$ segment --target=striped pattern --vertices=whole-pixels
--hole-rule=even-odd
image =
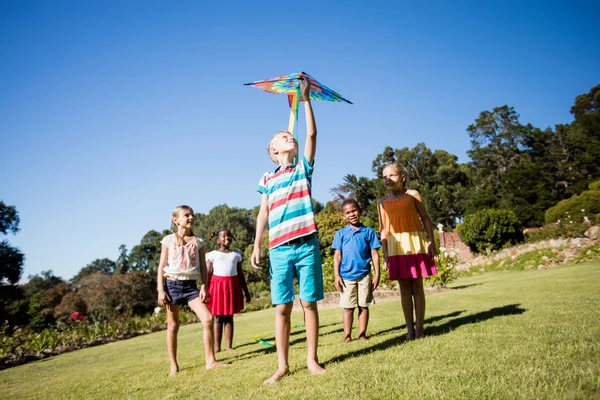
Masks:
[[[392,201],[385,199],[382,216],[382,239],[387,241],[389,276],[391,280],[423,277],[437,274],[433,258],[427,252],[428,238],[423,229],[419,215],[416,208],[415,199],[407,194],[404,198]]]
[[[312,204],[311,193],[311,179],[314,166],[309,164],[304,156],[299,165],[283,169],[279,167],[274,173],[266,173],[259,182],[257,191],[268,196],[268,203],[269,215],[268,219],[269,233],[269,250],[286,242],[312,233],[317,231]]]

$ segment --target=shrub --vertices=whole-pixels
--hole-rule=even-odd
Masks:
[[[600,214],[600,190],[590,190],[581,193],[580,195],[575,195],[569,199],[563,200],[556,205],[550,208],[546,211],[545,218],[546,223],[559,222],[564,220],[569,217],[576,220],[581,221],[587,216],[598,214]]]
[[[456,265],[458,264],[457,249],[452,249],[448,252],[445,248],[441,247],[438,255],[435,259],[436,268],[438,273],[425,279],[433,287],[438,287],[443,288],[455,280],[457,276],[456,271]]]
[[[463,242],[468,245],[473,252],[480,252],[488,250],[497,250],[508,244],[515,244],[524,240],[521,225],[514,213],[508,210],[488,209],[484,209],[465,217],[464,222],[458,230],[459,235]]]
[[[589,184],[588,188],[592,191],[596,190],[600,190],[600,179]]]

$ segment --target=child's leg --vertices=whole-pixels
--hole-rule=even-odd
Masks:
[[[366,333],[368,325],[369,313],[369,308],[367,307],[360,307],[359,305],[358,309],[359,327],[359,340],[363,341],[367,341]]]
[[[351,337],[352,329],[353,322],[354,308],[344,308],[343,320],[344,338],[344,342],[347,343],[351,341]]]
[[[291,313],[293,306],[293,302],[276,305],[275,337],[278,360],[278,369],[272,376],[263,382],[266,386],[276,382],[290,371],[288,363],[289,355],[289,343],[291,327]]]
[[[307,342],[307,366],[310,372],[314,374],[321,374],[327,371],[318,364],[317,348],[318,348],[319,318],[317,306],[317,302],[311,302],[300,300],[303,308]]]
[[[180,324],[179,321],[179,305],[170,305],[166,307],[167,313],[167,344],[168,354],[170,365],[170,376],[174,376],[179,370],[177,360],[177,336]]]
[[[416,317],[415,338],[419,338],[423,336],[424,329],[425,303],[425,297],[423,285],[423,278],[421,277],[415,279],[411,279],[411,284],[412,292],[414,299],[414,304]]]
[[[233,316],[224,316],[224,324],[226,340],[226,350],[233,350],[233,345],[232,347],[234,329]]]
[[[214,316],[214,349],[215,353],[220,351],[221,349],[222,336],[223,328],[223,316]]]
[[[200,302],[200,298],[196,298],[188,303],[189,307],[196,313],[203,325],[203,338],[205,358],[205,363],[206,369],[210,369],[223,366],[224,364],[216,361],[214,350],[213,325],[214,321],[212,314],[205,303]]]
[[[400,286],[401,302],[407,328],[408,333],[406,337],[410,340],[415,338],[415,329],[413,315],[413,300],[411,279],[399,279],[398,281]]]

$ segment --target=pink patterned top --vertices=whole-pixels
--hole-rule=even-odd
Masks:
[[[200,280],[201,276],[199,262],[199,250],[206,245],[204,240],[197,236],[195,241],[182,245],[178,245],[174,234],[170,234],[161,240],[161,244],[168,249],[168,254],[167,265],[164,267],[165,277],[177,280]]]

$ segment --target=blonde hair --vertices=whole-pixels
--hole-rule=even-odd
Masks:
[[[272,143],[276,136],[282,133],[286,133],[292,135],[292,136],[294,135],[287,130],[283,130],[278,132],[274,135],[273,136],[268,143],[267,148],[267,152],[269,156],[269,157],[274,163],[279,165],[278,161],[276,157],[272,152],[272,147],[273,149]],[[294,140],[296,140],[295,137]]]
[[[385,165],[384,165],[381,171],[383,172],[386,169],[391,167],[396,169],[396,170],[400,175],[405,176],[406,176],[405,172],[403,167],[400,166],[396,163],[389,163]]]
[[[189,211],[193,214],[194,214],[194,212],[193,208],[187,205],[179,205],[174,209],[172,213],[171,228],[174,232],[175,238],[176,243],[179,245],[183,245],[184,243],[183,237],[179,235],[179,233],[177,229],[177,225],[172,220],[178,217],[179,217],[180,212],[184,210]],[[195,235],[191,229],[190,231],[190,235],[188,236],[192,236],[195,237]]]

